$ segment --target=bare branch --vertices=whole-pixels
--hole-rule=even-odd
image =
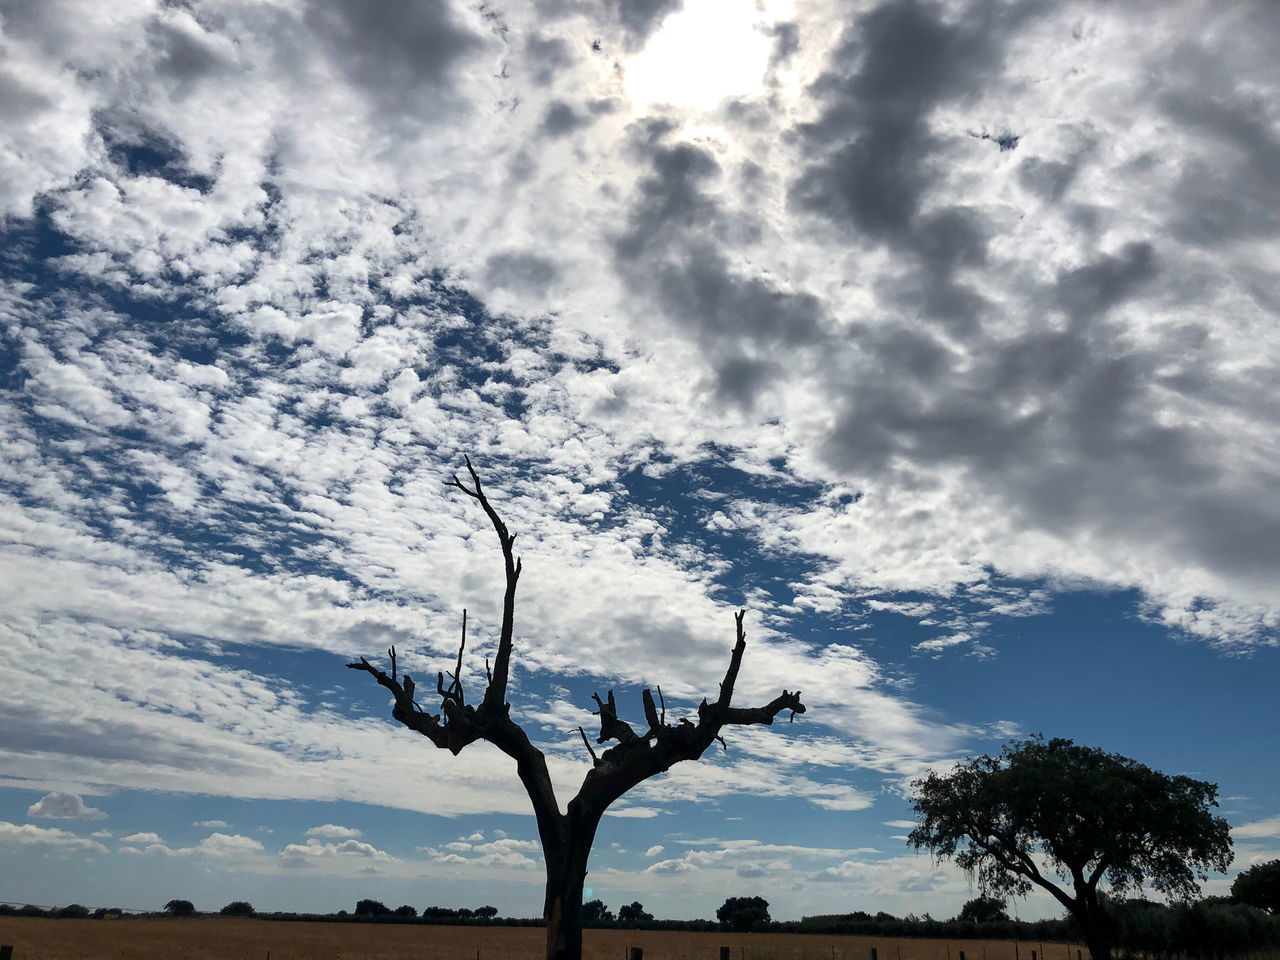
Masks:
[[[584,743],[591,757],[594,766],[598,766],[600,762],[585,733],[583,727],[579,724],[578,729]]]
[[[616,738],[620,744],[627,744],[640,739],[630,725],[618,719],[614,693],[611,689],[608,693],[607,703],[601,701],[597,693],[591,694],[600,708],[596,712],[601,718],[601,732],[596,743],[603,743]]]
[[[648,688],[645,688],[642,693],[643,708],[646,720],[649,725],[649,731],[646,735],[645,740],[657,735],[657,732],[662,725],[653,698],[652,694]]]
[[[486,496],[479,475],[467,456],[465,462],[474,487],[469,488],[455,476],[446,485],[455,487],[481,504],[498,537],[503,554],[506,583],[503,606],[503,616],[499,644],[490,679],[481,707],[484,712],[508,714],[508,708],[504,700],[509,673],[509,664],[513,643],[514,605],[517,582],[522,570],[522,561],[514,556],[512,547],[516,537],[511,533]]]

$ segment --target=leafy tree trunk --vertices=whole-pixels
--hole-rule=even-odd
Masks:
[[[1112,955],[1110,931],[1095,889],[1090,888],[1080,891],[1070,910],[1080,928],[1084,939],[1093,960],[1111,960]]]
[[[544,917],[547,923],[546,946],[546,960],[582,960],[582,906],[587,864],[600,816],[587,812],[575,802],[571,804],[570,812],[563,822],[564,827],[553,849],[544,848],[547,875],[544,905]]]
[[[1111,960],[1112,955],[1110,941],[1105,935],[1100,934],[1096,931],[1085,931],[1085,942],[1090,952],[1092,960]]]

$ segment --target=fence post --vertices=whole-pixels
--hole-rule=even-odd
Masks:
[[[731,960],[731,947],[727,946],[721,946],[719,949],[719,956],[720,960]]]
[[[965,953],[963,950],[959,951],[958,950],[958,954],[959,960],[965,960]]]
[[[13,949],[14,949],[12,945],[0,945],[0,960],[11,960]]]
[[[870,951],[870,960],[878,960],[877,948],[872,947]]]
[[[634,946],[631,946],[629,952],[629,960],[643,960],[643,948]]]

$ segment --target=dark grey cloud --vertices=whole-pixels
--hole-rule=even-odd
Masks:
[[[650,34],[656,30],[668,16],[683,8],[682,0],[612,0],[612,5],[619,23],[624,29],[626,43],[629,49],[640,49]]]
[[[309,5],[304,16],[307,25],[326,48],[334,63],[378,108],[391,118],[418,117],[434,113],[451,93],[452,70],[459,61],[480,49],[484,40],[456,19],[447,0],[420,0],[410,3],[393,0],[317,0]]]
[[[571,105],[561,100],[556,100],[551,103],[543,114],[540,130],[547,135],[554,138],[568,135],[590,124],[591,119],[575,110]]]
[[[789,202],[794,210],[814,215],[866,239],[887,245],[914,260],[921,274],[904,285],[902,307],[947,321],[971,326],[986,305],[983,298],[955,281],[956,268],[983,264],[991,229],[976,210],[947,206],[924,211],[924,200],[945,168],[938,160],[947,144],[929,128],[929,118],[936,108],[972,97],[1002,71],[1007,37],[1041,7],[1038,3],[997,4],[985,2],[969,5],[953,18],[939,5],[906,0],[881,4],[850,25],[809,93],[823,106],[819,118],[795,131],[807,154],[814,157],[791,184]]]
[[[190,29],[184,29],[174,23],[156,18],[148,29],[150,43],[158,54],[156,65],[158,72],[176,82],[179,94],[187,92],[193,84],[208,76],[218,74],[233,65],[225,50],[217,45],[215,38],[192,23]]]
[[[762,390],[801,358],[802,349],[816,345],[823,338],[822,307],[814,295],[783,289],[765,277],[735,271],[723,249],[728,235],[751,234],[755,225],[724,209],[710,188],[721,178],[721,166],[707,149],[688,143],[667,141],[670,124],[652,119],[635,127],[633,148],[650,171],[637,184],[629,216],[614,244],[616,268],[632,287],[654,299],[670,322],[701,345],[713,373],[712,390],[719,401],[749,410]],[[778,349],[787,351],[790,356],[778,358]]]
[[[557,73],[571,65],[574,59],[568,41],[561,37],[536,34],[525,40],[525,64],[535,85],[546,86],[551,83]]]
[[[502,288],[518,290],[535,294],[544,294],[558,276],[559,270],[552,261],[538,255],[526,252],[502,252],[491,255],[486,261],[485,278],[489,285]]]

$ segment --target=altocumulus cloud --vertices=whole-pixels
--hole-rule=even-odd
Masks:
[[[815,816],[858,814],[912,775],[1018,727],[924,701],[915,667],[999,657],[1017,621],[1050,616],[1079,587],[1118,591],[1147,624],[1245,656],[1276,643],[1280,529],[1275,211],[1280,207],[1280,33],[1256,28],[1268,4],[968,2],[813,3],[759,11],[775,49],[759,85],[712,109],[632,103],[626,68],[679,2],[532,4],[498,12],[457,2],[157,5],[67,1],[6,7],[0,73],[0,511],[0,645],[0,751],[8,785],[42,794],[30,817],[94,818],[80,797],[126,788],[270,799],[368,802],[439,815],[527,813],[527,798],[482,748],[440,765],[430,798],[411,777],[380,777],[403,760],[402,743],[330,674],[340,658],[397,644],[415,677],[452,667],[460,599],[473,615],[475,665],[491,654],[498,609],[492,544],[439,480],[470,451],[522,541],[521,670],[512,712],[532,726],[560,788],[581,778],[582,690],[544,697],[541,681],[662,683],[672,715],[693,710],[722,676],[729,602],[752,608],[740,697],[772,697],[782,681],[803,688],[811,711],[795,729],[734,732],[730,754],[641,789],[610,825],[638,829],[740,797],[800,799]],[[720,859],[668,857],[662,870],[758,878],[792,863],[830,888],[874,889],[890,876],[852,853],[737,851]],[[325,823],[270,864],[377,864],[391,857],[347,827]],[[166,855],[261,856],[252,839],[220,832],[189,848],[134,832],[122,848]],[[469,836],[438,847],[439,857],[519,868],[529,850]],[[7,825],[6,842],[93,850],[66,832]],[[273,660],[284,650],[328,672],[322,689]],[[1266,839],[1270,805],[1236,836]],[[910,883],[949,893],[959,889],[923,870]],[[633,850],[674,843],[656,833]]]

